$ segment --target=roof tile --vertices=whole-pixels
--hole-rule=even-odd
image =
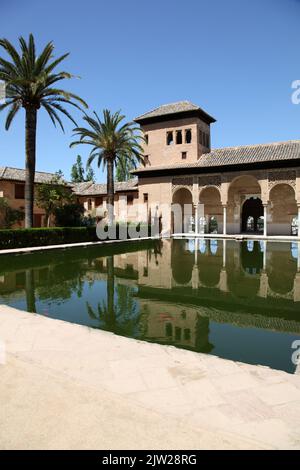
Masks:
[[[154,167],[150,166],[145,168],[141,167],[132,172],[134,173],[152,171],[166,169],[180,168],[184,169],[193,168],[199,168],[203,169],[208,168],[234,165],[273,161],[297,160],[300,164],[300,140],[290,140],[290,141],[234,147],[215,149],[208,153],[203,154],[198,160],[197,162],[190,163],[165,165]]]
[[[154,109],[135,118],[135,121],[139,122],[140,121],[151,118],[154,118],[167,115],[180,113],[192,111],[199,111],[204,114],[208,116],[214,123],[215,119],[208,115],[203,109],[196,105],[188,101],[180,101],[176,102],[162,105]]]

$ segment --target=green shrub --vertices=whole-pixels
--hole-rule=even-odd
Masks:
[[[82,220],[84,212],[84,208],[82,204],[74,203],[70,203],[64,205],[60,207],[55,208],[54,213],[57,227],[78,227],[83,226]]]
[[[16,209],[14,209],[10,207],[6,198],[0,197],[0,226],[1,226],[8,229],[10,228],[15,224],[20,222],[24,219],[25,215],[23,211]]]
[[[8,229],[0,230],[0,249],[22,248],[27,247],[41,246],[83,242],[98,241],[95,227],[82,227],[62,228],[58,227],[56,228],[42,228],[22,229],[10,230]]]
[[[87,226],[85,227],[67,227],[43,228],[21,229],[6,229],[0,230],[0,250],[9,249],[30,247],[65,244],[87,242],[92,242],[99,241],[96,232],[96,226]],[[117,224],[116,237],[118,240],[119,229],[118,231],[119,224]],[[150,230],[148,230],[149,236],[150,234]]]

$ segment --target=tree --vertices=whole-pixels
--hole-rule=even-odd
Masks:
[[[136,166],[132,160],[127,159],[123,157],[121,157],[119,162],[117,162],[116,169],[116,181],[119,182],[123,181],[127,181],[132,177],[131,174],[131,170],[133,170]]]
[[[87,169],[86,174],[82,163],[82,159],[80,155],[78,155],[76,161],[76,163],[72,166],[71,173],[71,181],[75,183],[77,183],[89,181],[94,181],[95,178],[93,169],[90,167]]]
[[[48,228],[50,225],[51,215],[55,215],[55,211],[66,204],[71,204],[74,200],[74,195],[70,188],[62,178],[61,174],[57,173],[51,180],[49,183],[44,183],[38,186],[36,193],[36,203],[38,207],[44,209],[46,217]]]
[[[8,203],[7,199],[2,197],[1,199],[0,197],[0,225],[4,228],[10,228],[15,224],[21,222],[24,218],[24,212],[20,210],[11,208]]]
[[[79,139],[71,142],[70,147],[81,144],[86,144],[92,147],[87,164],[89,167],[96,158],[98,167],[102,166],[107,168],[107,192],[108,214],[108,223],[112,225],[114,217],[114,167],[118,164],[123,165],[123,161],[131,160],[135,166],[137,162],[143,163],[142,153],[143,149],[139,141],[143,139],[137,132],[140,130],[131,123],[121,124],[125,117],[118,112],[112,113],[106,109],[103,112],[103,120],[101,120],[95,111],[93,117],[85,115],[83,119],[87,123],[87,127],[76,127],[73,134]]]
[[[75,227],[82,226],[84,221],[84,206],[76,202],[71,202],[55,208],[54,213],[56,222],[56,226],[63,227]]]
[[[71,171],[71,181],[75,183],[83,182],[84,180],[84,169],[82,164],[82,160],[80,155],[78,155],[76,161],[76,163],[72,166]]]
[[[58,124],[64,132],[64,128],[59,113],[65,114],[76,126],[76,121],[63,105],[67,104],[81,110],[81,105],[87,108],[87,104],[82,99],[76,95],[56,87],[56,83],[65,79],[70,79],[74,76],[64,71],[55,73],[54,69],[70,54],[65,54],[53,60],[54,45],[51,41],[46,45],[41,54],[37,56],[34,37],[31,33],[27,43],[23,36],[19,38],[20,53],[7,39],[0,39],[0,47],[8,56],[8,61],[0,56],[0,79],[6,84],[6,102],[0,105],[0,110],[8,109],[5,127],[7,131],[20,108],[25,108],[25,146],[26,150],[25,167],[25,227],[30,228],[33,224],[34,184],[36,161],[36,135],[38,111],[41,107],[45,109],[54,125]]]
[[[86,171],[85,181],[92,181],[94,184],[95,180],[95,175],[94,171],[91,166],[89,166]]]

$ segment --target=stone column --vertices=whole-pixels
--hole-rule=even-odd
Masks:
[[[265,204],[263,205],[264,209],[264,232],[263,234],[265,238],[267,235],[267,216],[268,214],[267,215],[268,210],[267,212],[267,206],[268,208],[267,204]]]
[[[226,268],[226,244],[227,240],[225,238],[223,241],[223,268]]]
[[[223,267],[220,273],[220,277],[219,286],[220,291],[224,292],[228,292],[227,275],[227,271]]]
[[[263,270],[260,275],[260,286],[258,294],[258,296],[263,298],[267,298],[268,294],[268,275],[266,271],[264,270]]]
[[[263,268],[264,272],[266,270],[267,256],[267,242],[265,241],[261,242],[263,243]]]
[[[199,213],[198,208],[198,204],[194,204],[194,209],[195,217],[194,215],[195,227],[195,235],[198,236],[199,232],[199,220],[198,211]]]
[[[195,264],[193,267],[192,274],[192,289],[198,289],[199,285],[199,274],[198,265]]]
[[[195,241],[195,245],[194,260],[195,265],[199,264],[198,263],[198,257],[199,243],[199,239],[196,238]]]
[[[227,205],[223,205],[223,235],[226,235],[227,233]]]

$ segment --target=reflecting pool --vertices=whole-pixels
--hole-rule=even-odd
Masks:
[[[117,334],[143,340],[165,344],[248,363],[265,365],[293,373],[297,367],[292,361],[292,343],[300,338],[300,244],[258,241],[248,241],[190,239],[159,240],[121,243],[111,246],[81,248],[15,256],[0,256],[0,303],[43,315],[113,332]]]

